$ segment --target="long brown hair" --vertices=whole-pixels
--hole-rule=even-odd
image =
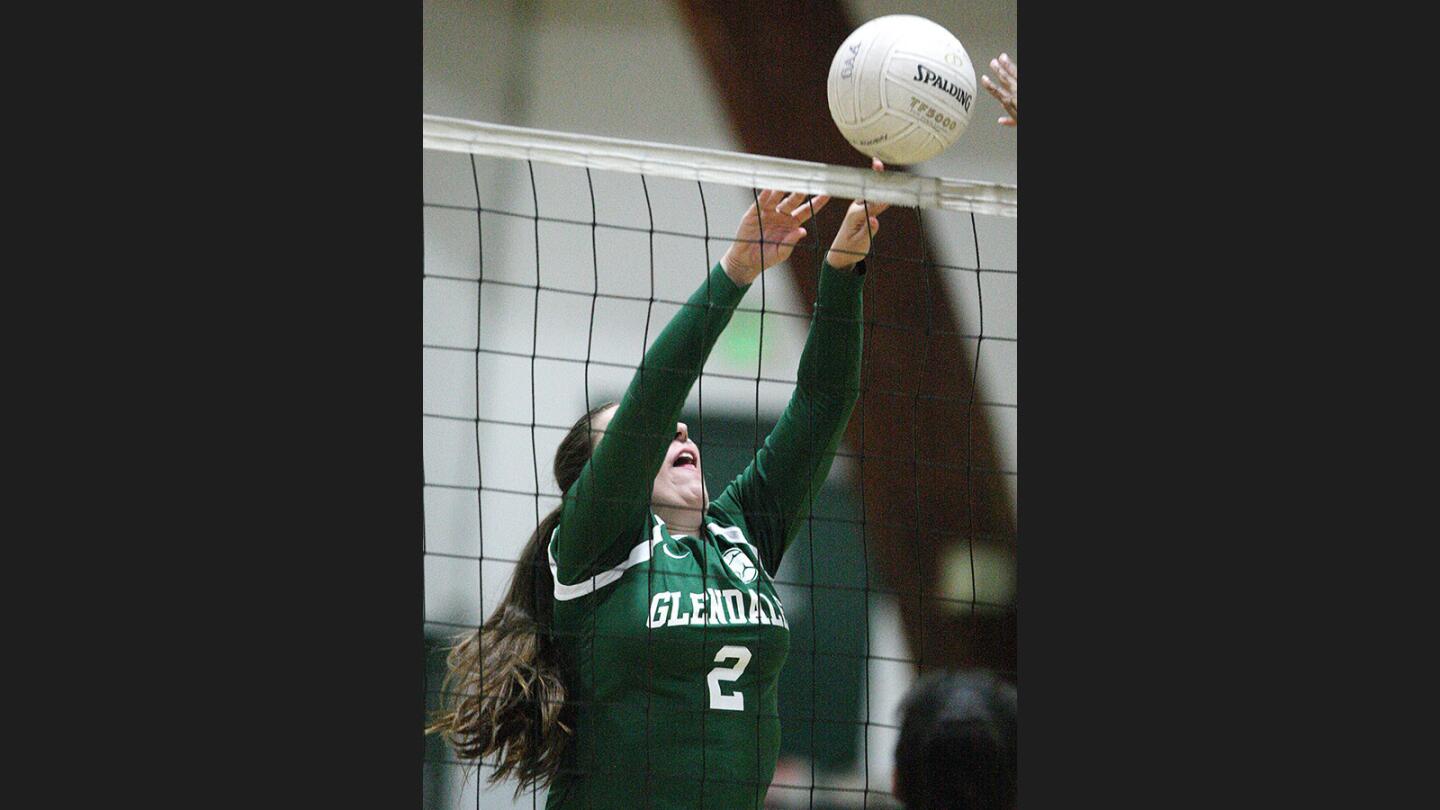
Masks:
[[[443,734],[463,760],[478,760],[495,754],[498,767],[488,780],[492,784],[512,775],[519,781],[516,795],[529,786],[546,787],[554,780],[563,753],[573,734],[573,709],[566,704],[567,690],[558,651],[551,636],[554,599],[546,547],[560,517],[563,502],[542,519],[522,550],[510,586],[500,604],[479,629],[458,637],[448,656],[448,671],[442,684],[441,707],[425,731]],[[590,410],[573,425],[557,449],[552,471],[562,492],[568,492],[592,454],[591,424],[596,415],[615,403],[607,403]]]

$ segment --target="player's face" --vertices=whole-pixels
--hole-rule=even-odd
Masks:
[[[689,438],[687,424],[679,422],[663,463],[657,474],[652,491],[652,502],[656,504],[690,507],[700,510],[704,509],[706,497],[698,447]]]
[[[700,461],[700,451],[688,434],[688,426],[681,422],[676,424],[676,430],[652,488],[652,503],[658,505],[692,507],[702,511],[706,504],[706,495]],[[591,423],[593,439],[596,444],[615,413],[615,406],[598,413]]]

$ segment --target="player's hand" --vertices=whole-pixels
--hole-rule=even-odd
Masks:
[[[807,195],[800,193],[786,194],[780,191],[766,189],[758,194],[757,203],[753,203],[742,218],[734,241],[720,262],[729,278],[739,286],[749,285],[766,269],[785,260],[792,252],[795,244],[808,234],[803,225],[831,199],[824,194],[807,200]]]
[[[826,258],[826,262],[836,269],[847,269],[868,254],[872,238],[879,230],[879,215],[889,208],[889,204],[855,199],[848,209]],[[884,163],[877,158],[872,158],[872,168],[876,171],[884,171]]]
[[[1008,126],[1017,126],[1018,118],[1018,74],[1017,65],[1003,52],[998,59],[992,59],[989,64],[998,77],[999,85],[992,81],[988,75],[982,75],[982,84],[1002,105],[1008,115],[997,119],[1000,124]]]

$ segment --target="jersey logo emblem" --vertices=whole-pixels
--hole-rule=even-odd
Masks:
[[[688,550],[683,554],[678,555],[671,552],[669,546],[666,544],[662,544],[662,548],[668,556],[677,559],[682,559],[691,555]]]
[[[757,570],[743,550],[738,548],[732,548],[725,552],[722,559],[744,583],[749,583],[755,580],[758,574]]]

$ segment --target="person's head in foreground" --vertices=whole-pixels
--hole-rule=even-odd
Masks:
[[[894,793],[908,810],[1011,810],[1016,807],[1016,733],[1017,693],[1014,687],[986,671],[932,673],[915,682],[902,704],[900,738],[895,752]]]

